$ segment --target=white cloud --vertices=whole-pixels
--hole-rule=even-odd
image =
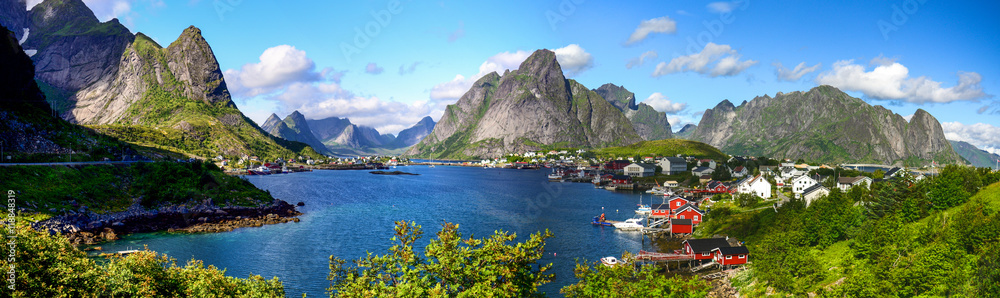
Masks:
[[[1000,153],[1000,127],[994,126],[990,124],[979,123],[968,125],[958,122],[946,122],[941,123],[945,136],[948,140],[963,141],[967,142],[981,149],[989,151],[992,150],[991,153]]]
[[[647,61],[653,60],[658,58],[657,52],[651,50],[646,52],[642,54],[638,57],[630,59],[627,63],[626,66],[627,69],[630,69],[634,67],[642,66]]]
[[[422,63],[418,61],[413,63],[408,67],[404,66],[406,65],[401,65],[399,68],[399,75],[403,75],[410,74],[416,71],[416,67]]]
[[[243,97],[245,103],[255,105],[248,109],[265,116],[272,112],[282,115],[298,110],[310,119],[318,119],[330,117],[346,117],[356,124],[373,127],[384,133],[396,133],[412,125],[427,115],[440,117],[443,112],[443,105],[438,105],[432,101],[419,101],[408,104],[391,100],[383,100],[376,96],[360,96],[348,90],[343,89],[340,83],[346,72],[326,68],[319,72],[315,71],[315,63],[302,51],[286,44],[265,50],[257,63],[246,64],[238,70],[230,69],[225,72],[227,83],[234,97]],[[259,106],[269,107],[268,111],[260,110]]]
[[[727,13],[731,12],[736,8],[737,4],[736,2],[713,2],[706,5],[710,12],[717,13]]]
[[[752,60],[748,60],[740,61],[741,55],[735,50],[728,45],[719,45],[709,42],[700,53],[689,55],[676,57],[668,63],[664,62],[658,64],[652,76],[657,77],[673,73],[689,71],[695,72],[712,77],[737,75],[747,68],[758,63],[758,61]]]
[[[668,97],[659,92],[653,93],[646,99],[642,102],[652,107],[656,110],[660,112],[664,112],[668,114],[675,114],[683,110],[687,107],[687,103],[679,103],[671,101]]]
[[[802,62],[795,67],[794,69],[790,70],[784,67],[781,62],[775,62],[774,65],[776,67],[776,71],[775,71],[779,81],[788,81],[792,82],[797,81],[807,74],[814,72],[820,68],[821,63],[811,66],[806,66],[806,62]]]
[[[942,88],[940,83],[923,76],[914,78],[910,78],[908,68],[899,63],[882,64],[868,72],[864,66],[854,63],[852,59],[834,63],[832,70],[820,74],[815,81],[819,84],[830,85],[845,90],[862,92],[868,97],[885,100],[899,100],[918,104],[929,103],[944,103],[963,100],[973,100],[992,97],[982,91],[980,84],[983,76],[974,72],[958,72],[958,85],[946,88]],[[879,61],[879,63],[886,63],[890,61]]]
[[[671,34],[676,32],[676,22],[665,15],[664,17],[657,18],[641,21],[639,25],[624,44],[627,45],[631,45],[646,39],[651,33],[664,33]]]
[[[518,68],[519,66],[531,53],[526,51],[517,51],[515,52],[502,52],[490,57],[480,65],[478,73],[470,77],[466,77],[460,74],[450,81],[438,84],[431,89],[430,98],[434,100],[457,100],[468,91],[474,82],[485,75],[495,71],[502,75],[507,70],[513,70]]]
[[[570,77],[577,75],[593,67],[594,63],[594,59],[592,55],[586,52],[583,48],[576,44],[571,44],[565,47],[553,50],[557,60],[566,75]]]
[[[380,74],[384,71],[384,67],[380,67],[375,63],[368,63],[365,69],[365,72],[371,74],[375,75]]]

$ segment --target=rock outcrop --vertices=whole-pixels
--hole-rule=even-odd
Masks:
[[[644,103],[635,104],[635,94],[629,91],[623,86],[619,86],[609,83],[593,90],[621,111],[631,123],[641,137],[645,140],[653,140],[668,139],[673,137],[671,127],[665,112],[659,112],[650,106]]]
[[[926,111],[919,109],[908,123],[903,117],[881,106],[872,106],[857,98],[852,97],[831,86],[819,86],[807,92],[778,93],[775,97],[759,96],[736,107],[726,99],[714,108],[706,110],[701,121],[690,138],[719,148],[728,154],[739,155],[763,155],[780,158],[803,159],[816,162],[870,162],[886,164],[927,165],[933,160],[942,163],[960,162],[960,158],[953,150],[944,136],[940,123]]]
[[[431,134],[405,153],[412,156],[453,159],[499,157],[509,153],[536,150],[544,146],[558,146],[595,148],[631,144],[642,139],[622,112],[594,91],[573,80],[566,79],[553,51],[539,49],[530,56],[514,71],[509,71],[502,76],[494,72],[481,77],[457,103],[449,106]]]

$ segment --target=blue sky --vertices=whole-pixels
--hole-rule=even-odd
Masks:
[[[660,1],[602,2],[589,0],[484,2],[480,1],[297,1],[293,4],[254,0],[85,0],[102,21],[118,16],[133,32],[143,32],[166,46],[191,24],[199,27],[214,49],[239,108],[259,123],[273,112],[283,116],[297,109],[309,118],[348,117],[354,122],[394,133],[429,115],[437,121],[446,105],[454,103],[475,79],[490,71],[516,68],[520,61],[537,48],[555,49],[568,76],[593,89],[607,82],[625,86],[641,100],[668,114],[675,131],[688,122],[697,124],[703,111],[726,99],[738,103],[762,95],[807,90],[821,84],[831,84],[857,97],[907,117],[920,107],[938,118],[949,138],[963,140],[993,151],[1000,147],[1000,72],[1000,19],[990,15],[1000,10],[1000,2],[911,0],[903,1]]]

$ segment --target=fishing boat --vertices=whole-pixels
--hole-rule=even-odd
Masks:
[[[613,223],[613,226],[617,229],[624,231],[635,231],[640,230],[644,227],[641,222],[643,220],[639,218],[632,218],[618,223]]]
[[[617,187],[615,186],[605,186],[605,189],[608,190],[613,191],[617,189]]]
[[[548,177],[549,181],[562,181],[564,178],[564,172],[560,170],[554,170],[553,173],[548,175]]]
[[[651,215],[652,211],[651,206],[649,205],[642,204],[642,199],[640,196],[640,202],[636,205],[640,207],[634,212],[640,215],[644,215],[648,216]]]
[[[608,257],[601,258],[601,262],[604,266],[611,267],[623,265],[628,264],[622,260],[618,260],[616,257],[612,256],[608,256]]]

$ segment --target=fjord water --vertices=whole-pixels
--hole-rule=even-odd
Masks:
[[[547,240],[545,256],[540,263],[552,263],[556,279],[541,289],[550,296],[559,296],[560,287],[577,282],[572,271],[577,258],[593,262],[610,255],[620,256],[623,251],[638,252],[639,248],[650,249],[651,244],[637,233],[592,226],[590,220],[603,211],[609,219],[623,220],[632,216],[641,195],[617,193],[596,189],[590,183],[563,183],[546,181],[547,170],[517,170],[440,166],[433,168],[422,166],[409,166],[396,169],[421,175],[417,176],[372,175],[367,171],[318,171],[292,174],[248,177],[249,181],[280,199],[293,203],[303,202],[301,222],[240,229],[231,232],[210,234],[183,234],[161,233],[133,235],[103,246],[104,252],[146,247],[177,259],[180,265],[193,258],[226,270],[228,276],[244,277],[252,273],[268,278],[276,276],[282,281],[289,297],[297,297],[304,293],[311,297],[326,297],[328,262],[331,255],[350,260],[365,256],[367,252],[384,255],[392,244],[393,226],[396,220],[413,221],[423,226],[424,236],[418,244],[421,248],[440,230],[442,221],[457,223],[463,236],[487,237],[497,229],[517,233],[517,242],[522,242],[532,233],[549,229],[555,236]],[[643,201],[648,204],[651,197],[647,193]]]

